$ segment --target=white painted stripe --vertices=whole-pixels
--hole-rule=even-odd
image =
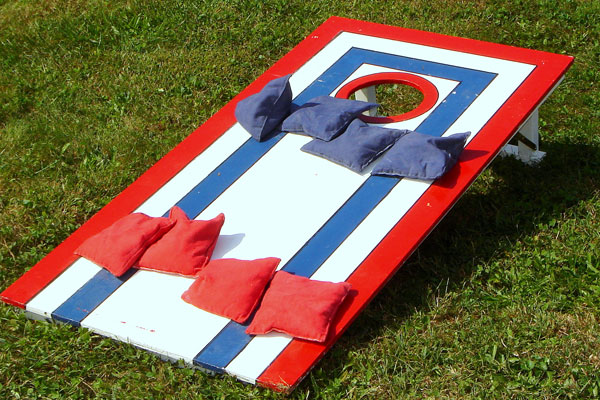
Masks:
[[[433,47],[364,35],[352,33],[344,32],[334,39],[334,42],[344,42],[346,48],[361,48],[423,60],[477,70],[495,73],[513,74],[520,75],[524,72],[527,74],[536,66],[528,64],[473,54]],[[343,45],[337,44],[342,47]]]
[[[145,213],[151,216],[159,216],[163,215],[176,203],[188,193],[203,179],[207,176],[219,165],[244,143],[250,138],[249,134],[237,123],[236,123],[204,151],[193,160],[139,207],[136,211]]]
[[[34,314],[45,319],[51,319],[51,313],[74,293],[79,288],[98,272],[101,268],[92,262],[82,258],[79,258],[68,268],[64,271],[49,285],[26,304],[26,312]]]
[[[239,356],[230,363],[226,370],[230,374],[234,375],[241,380],[255,385],[257,377],[267,368],[262,365],[262,361],[267,360],[274,360],[291,341],[293,338],[286,334],[275,332],[271,332],[264,335],[256,336],[248,345],[240,355],[243,354],[244,356],[240,358]],[[253,362],[255,359],[257,363]]]
[[[191,364],[194,355],[204,347],[230,320],[199,309],[181,300],[180,296],[193,283],[192,279],[149,271],[139,271],[122,285],[123,290],[118,290],[110,296],[109,301],[104,302],[82,322],[82,326],[100,334],[152,350],[171,359],[182,359],[187,363]]]

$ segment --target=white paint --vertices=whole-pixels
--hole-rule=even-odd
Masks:
[[[538,163],[545,157],[546,153],[539,151],[539,133],[538,129],[539,125],[539,112],[537,107],[525,122],[519,127],[518,132],[531,141],[536,147],[532,149],[526,144],[518,140],[517,145],[507,144],[502,150],[499,155],[504,156],[512,156],[527,164],[532,165]]]
[[[387,39],[357,34],[353,33],[343,32],[332,41],[342,48],[349,49],[353,47],[367,49],[384,53],[393,54],[429,61],[476,70],[513,75],[521,75],[524,71],[527,74],[534,69],[534,65],[483,56],[456,51]]]
[[[101,334],[148,349],[174,360],[181,359],[190,364],[197,353],[227,324],[229,320],[199,309],[181,300],[180,296],[192,283],[193,279],[149,271],[138,271],[82,322],[82,326]]]
[[[162,216],[176,203],[194,188],[200,181],[206,177],[219,165],[251,137],[240,125],[236,123],[204,151],[193,160],[139,207],[136,211],[145,213],[151,216]]]
[[[511,156],[530,165],[534,165],[542,160],[546,156],[546,152],[538,151],[534,151],[529,154],[526,160],[522,158],[522,155],[518,146],[507,144],[503,148],[498,155],[504,157]]]
[[[359,101],[363,101],[373,103],[377,103],[376,94],[376,86],[370,86],[360,89],[355,92],[355,99]],[[377,108],[373,108],[362,113],[369,116],[377,116]]]
[[[236,357],[227,367],[226,372],[235,376],[239,379],[249,383],[255,384],[257,378],[268,365],[264,365],[264,361],[274,360],[280,353],[291,341],[292,337],[283,333],[271,332],[267,334],[256,336],[247,346],[242,353],[243,357]]]
[[[223,211],[227,217],[222,234],[234,234],[243,232],[244,238],[238,245],[221,256],[248,259],[278,256],[284,264],[327,220],[364,181],[369,175],[360,175],[321,158],[303,152],[299,149],[311,139],[305,136],[288,134],[264,157],[206,209],[203,214],[213,215]]]

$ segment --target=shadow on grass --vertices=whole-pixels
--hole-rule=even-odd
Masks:
[[[539,226],[561,218],[567,210],[593,197],[600,188],[598,173],[600,169],[600,149],[595,145],[554,143],[543,146],[548,155],[538,166],[528,166],[513,158],[496,159],[437,227],[361,314],[319,365],[320,379],[333,380],[337,378],[346,364],[351,353],[365,348],[386,330],[402,324],[417,311],[429,311],[432,296],[443,296],[446,290],[458,290],[466,280],[471,278],[478,264],[482,262],[488,263],[501,258],[518,239],[533,235],[540,230]],[[299,389],[306,386],[305,381]]]

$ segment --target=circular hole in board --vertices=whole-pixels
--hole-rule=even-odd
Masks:
[[[387,123],[405,121],[416,117],[428,111],[436,104],[439,95],[435,85],[426,79],[414,74],[395,72],[387,72],[367,75],[347,83],[337,92],[336,97],[341,98],[354,98],[357,91],[372,86],[376,86],[376,101],[381,104],[378,112],[389,115],[383,116],[376,116],[360,115],[359,118],[366,122],[373,123]]]

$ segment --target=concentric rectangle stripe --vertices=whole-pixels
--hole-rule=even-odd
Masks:
[[[232,374],[246,376],[246,380],[279,390],[289,390],[296,385],[372,298],[445,214],[479,173],[495,156],[503,144],[507,142],[526,117],[558,83],[560,77],[572,62],[572,58],[543,54],[527,54],[524,49],[496,47],[492,44],[467,42],[463,44],[476,54],[488,55],[495,50],[503,58],[537,65],[539,67],[523,77],[522,83],[518,83],[520,74],[515,74],[516,86],[506,85],[511,92],[507,98],[501,98],[501,105],[480,128],[480,135],[470,142],[465,153],[470,154],[480,153],[480,158],[469,155],[461,157],[460,174],[455,170],[431,187],[412,207],[410,212],[394,227],[347,281],[359,288],[359,293],[342,312],[341,318],[335,322],[333,329],[334,333],[328,342],[322,345],[294,339],[288,346],[281,337],[264,337],[264,342],[271,341],[277,343],[273,347],[286,348],[274,358],[273,348],[265,357],[273,362],[261,364],[267,368],[261,371],[260,366],[253,368],[242,362],[234,366],[235,361],[227,368]],[[390,37],[392,33],[376,23],[360,27],[363,33],[386,37]],[[439,46],[452,48],[457,45],[452,38],[442,37],[439,41]],[[258,347],[243,352],[253,353],[259,360],[268,348]],[[472,107],[472,111],[484,113],[490,110],[480,107]],[[413,35],[411,40],[420,41]],[[463,125],[459,122],[454,127]]]
[[[496,75],[460,68],[361,49],[352,48],[293,100],[298,106],[318,95],[329,94],[363,63],[367,63],[414,72],[425,71],[429,74],[461,82],[456,89],[418,128],[422,133],[428,133],[445,126],[443,120],[449,115],[459,115],[491,80]],[[284,134],[279,134],[264,142],[248,140],[177,203],[188,215],[196,217],[209,205],[248,170],[282,138]],[[51,314],[57,321],[65,321],[77,325],[127,280],[109,276],[101,270],[70,298]],[[208,362],[201,365],[208,368]]]

